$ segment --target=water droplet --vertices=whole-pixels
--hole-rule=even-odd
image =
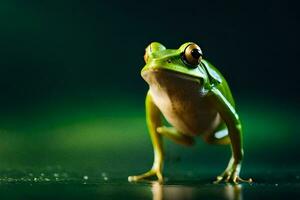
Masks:
[[[275,186],[277,187],[278,185],[276,182]]]
[[[54,173],[53,176],[55,177],[59,177],[59,174],[58,173]]]
[[[88,180],[88,176],[83,176],[84,181],[85,180]]]
[[[36,183],[38,180],[38,178],[35,177],[34,180]]]
[[[100,174],[102,175],[102,176],[105,181],[109,180],[108,179],[107,174],[104,172]]]

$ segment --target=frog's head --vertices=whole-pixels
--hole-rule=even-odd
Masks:
[[[200,48],[197,44],[191,42],[185,43],[177,49],[166,49],[166,47],[161,44],[157,42],[152,42],[145,50],[144,60],[146,64],[143,68],[141,72],[142,77],[148,82],[149,76],[151,73],[159,71],[166,71],[174,74],[183,75],[186,77],[191,77],[195,78],[202,79],[206,78],[206,75],[202,68],[200,67],[202,59],[202,52]]]

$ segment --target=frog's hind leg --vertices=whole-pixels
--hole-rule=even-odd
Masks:
[[[222,123],[216,130],[214,133],[209,134],[205,134],[203,137],[204,141],[210,144],[219,144],[223,145],[230,144],[230,139],[228,135],[228,130],[225,124],[226,123]]]
[[[190,146],[194,144],[195,142],[194,138],[190,136],[185,135],[178,131],[173,127],[168,127],[162,126],[157,128],[157,132],[162,135],[170,139],[179,144],[186,145],[186,146]]]

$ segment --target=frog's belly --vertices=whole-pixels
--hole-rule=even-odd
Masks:
[[[159,74],[163,72],[156,72],[151,79],[150,90],[150,94],[154,102],[158,107],[168,122],[173,126],[179,131],[184,134],[192,135],[196,135],[210,133],[214,131],[221,121],[220,117],[218,113],[210,103],[207,98],[205,98],[201,92],[202,86],[199,81],[197,81],[190,79],[186,79],[181,76],[168,72],[164,72],[161,74]]]

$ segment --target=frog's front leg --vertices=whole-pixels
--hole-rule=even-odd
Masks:
[[[241,182],[252,182],[252,179],[246,180],[239,177],[243,156],[242,132],[241,124],[237,114],[234,107],[227,100],[217,88],[213,87],[210,92],[208,97],[211,98],[212,102],[216,107],[222,118],[225,122],[227,127],[229,136],[231,143],[232,156],[226,169],[221,175],[217,177],[216,183],[223,181],[236,183]]]
[[[148,91],[146,98],[146,119],[151,139],[153,145],[154,155],[154,162],[152,168],[147,172],[143,174],[134,176],[129,176],[128,179],[130,181],[136,181],[154,176],[156,176],[161,183],[163,180],[162,172],[163,164],[164,157],[163,152],[162,136],[157,132],[157,128],[162,126],[162,123],[161,114],[159,110],[156,105],[155,105],[149,92]]]

